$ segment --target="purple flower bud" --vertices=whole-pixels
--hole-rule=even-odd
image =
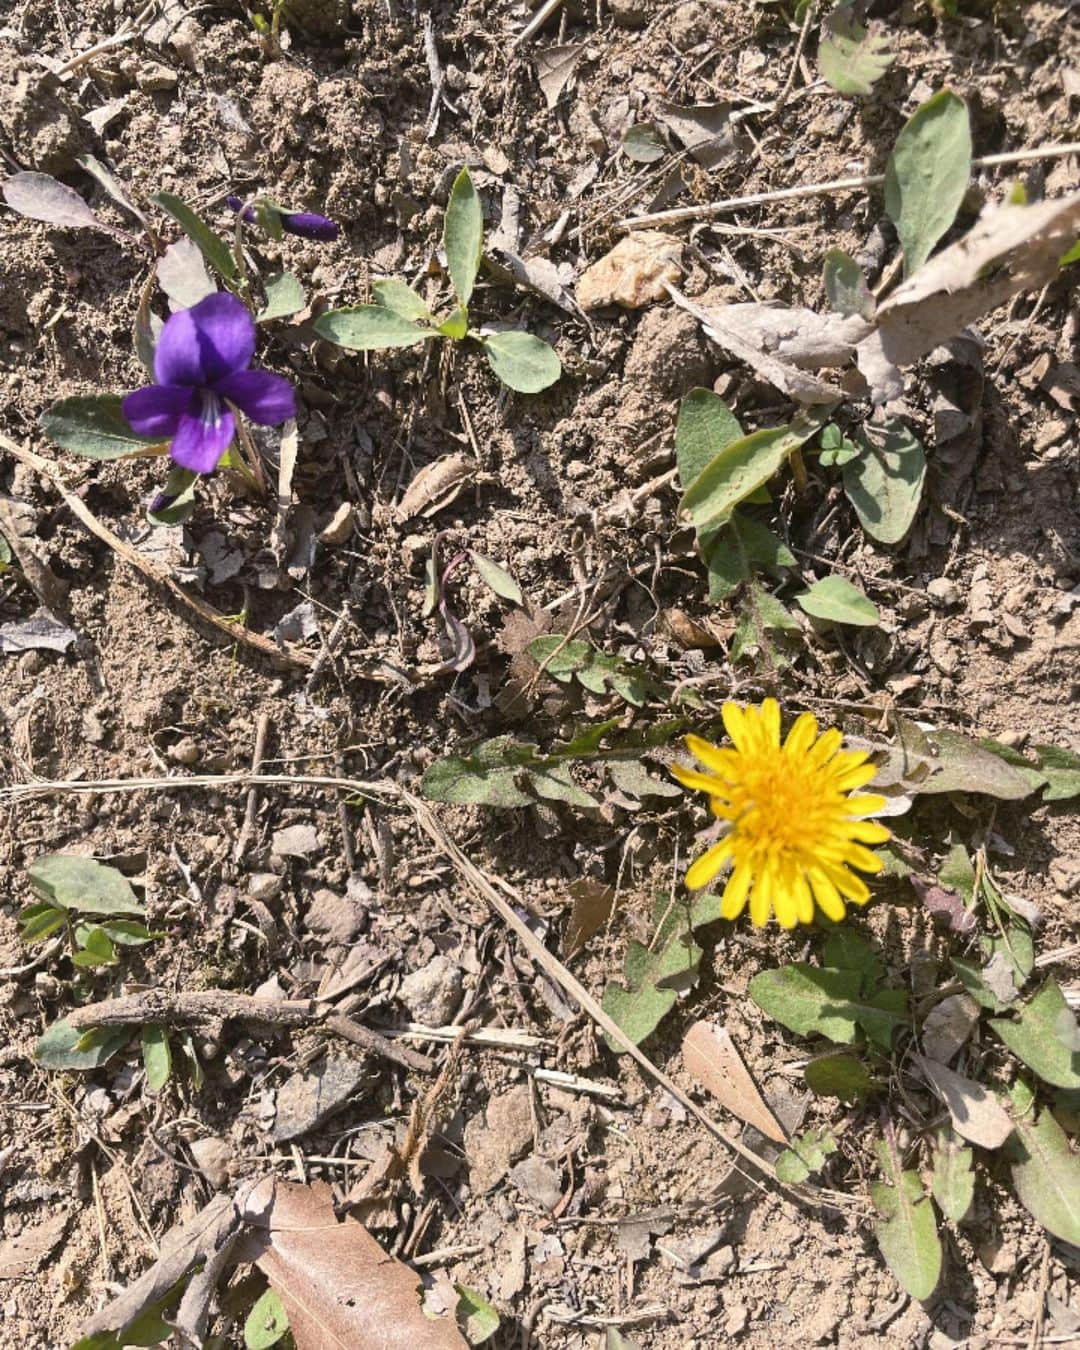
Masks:
[[[234,195],[229,195],[226,199],[227,204],[234,212],[241,213],[246,223],[256,223],[256,216],[254,208],[250,206],[242,210],[243,204],[240,198]]]
[[[303,237],[320,241],[333,241],[340,235],[340,226],[335,222],[319,214],[313,213],[291,213],[281,215],[281,224],[284,231]]]
[[[298,236],[320,241],[331,241],[337,239],[340,233],[340,227],[337,223],[322,215],[315,213],[288,213],[279,211],[263,202],[263,210],[273,210],[278,217],[283,230]],[[227,205],[235,212],[241,212],[246,223],[257,223],[257,215],[254,206],[249,206],[244,209],[242,200],[233,194],[226,197]]]

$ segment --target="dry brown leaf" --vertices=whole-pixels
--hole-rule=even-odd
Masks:
[[[875,403],[898,397],[904,389],[899,367],[909,366],[1020,291],[1039,288],[1057,274],[1060,259],[1080,234],[1080,192],[1067,197],[1030,206],[1007,205],[988,211],[964,237],[928,261],[879,306],[872,331],[857,345],[857,364],[870,385]]]
[[[40,1224],[25,1228],[14,1236],[0,1243],[0,1279],[14,1279],[30,1275],[52,1251],[64,1236],[70,1217],[70,1211],[63,1210],[57,1212]]]
[[[591,310],[614,304],[635,310],[664,297],[666,290],[665,283],[674,283],[679,277],[683,243],[676,237],[653,231],[642,230],[629,235],[583,273],[576,286],[576,299],[583,310]]]
[[[243,1253],[260,1267],[284,1304],[297,1350],[464,1350],[467,1346],[452,1317],[431,1320],[422,1313],[417,1273],[388,1255],[362,1225],[349,1217],[339,1222],[334,1212],[330,1187],[322,1183],[306,1186],[266,1177],[244,1197],[242,1213],[252,1228]]]
[[[922,1031],[922,1044],[925,1055],[931,1060],[946,1065],[967,1041],[979,1020],[980,1007],[968,994],[957,994],[944,999],[929,1012],[924,1021]]]
[[[704,104],[681,106],[662,100],[655,105],[656,119],[680,141],[695,160],[706,168],[712,168],[734,157],[739,151],[739,136],[730,123],[730,105],[725,103]]]
[[[561,946],[564,959],[568,959],[582,949],[590,939],[609,918],[615,899],[615,892],[612,887],[589,878],[582,878],[568,887],[568,892],[573,899],[571,914],[566,926]]]
[[[584,44],[567,44],[551,46],[538,50],[535,55],[537,78],[548,108],[554,108],[560,96],[572,77],[585,46]]]
[[[806,310],[753,304],[704,308],[668,286],[672,299],[700,322],[706,335],[718,345],[749,365],[756,373],[797,402],[808,405],[838,402],[842,397],[842,389],[800,368],[800,362],[812,369],[841,364],[855,354],[855,347],[843,337],[860,324],[859,332],[865,332],[866,322],[857,318],[853,320],[836,315],[823,317]]]
[[[411,481],[394,512],[399,522],[417,516],[429,518],[452,503],[466,485],[474,479],[474,469],[471,460],[464,454],[455,452],[441,457],[420,469]]]
[[[947,1107],[955,1130],[965,1139],[987,1149],[995,1149],[1002,1145],[1013,1131],[1013,1122],[995,1096],[982,1085],[959,1074],[941,1064],[917,1055],[916,1061],[931,1086]]]
[[[697,1082],[713,1095],[725,1109],[780,1145],[789,1143],[787,1133],[764,1100],[725,1027],[700,1020],[690,1028],[683,1040],[682,1057],[685,1068]]]

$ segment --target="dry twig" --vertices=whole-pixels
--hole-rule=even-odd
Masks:
[[[0,448],[8,452],[48,481],[59,493],[70,510],[87,529],[106,544],[122,559],[151,581],[167,590],[206,623],[228,636],[231,641],[252,648],[276,663],[307,670],[313,658],[307,653],[287,646],[280,647],[267,637],[247,630],[230,620],[204,601],[187,593],[167,572],[149,560],[97,519],[81,499],[64,484],[54,464],[0,433]]]

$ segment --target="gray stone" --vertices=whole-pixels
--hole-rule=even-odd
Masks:
[[[369,1075],[366,1062],[359,1059],[329,1057],[319,1069],[293,1074],[277,1092],[277,1109],[272,1135],[275,1142],[285,1142],[297,1138],[314,1129],[351,1100]]]
[[[562,1194],[560,1173],[556,1165],[534,1154],[512,1168],[509,1173],[509,1179],[533,1201],[550,1211],[558,1204]]]
[[[448,1024],[460,1005],[462,989],[462,974],[460,968],[441,954],[421,968],[411,973],[402,980],[398,996],[416,1021],[430,1027],[439,1027]]]
[[[926,587],[928,595],[937,602],[947,606],[954,606],[960,603],[961,597],[960,589],[955,581],[945,577],[938,577],[931,580]]]
[[[296,824],[277,831],[272,838],[272,852],[279,857],[306,857],[318,851],[320,847],[318,835],[314,827],[309,824]]]
[[[347,944],[353,941],[363,929],[366,917],[362,908],[353,901],[340,896],[329,890],[323,889],[315,892],[304,920],[307,930],[333,944]]]
[[[219,1136],[211,1135],[193,1142],[188,1146],[197,1166],[210,1183],[217,1189],[222,1189],[227,1185],[229,1178],[229,1165],[232,1155],[232,1151],[227,1141]]]

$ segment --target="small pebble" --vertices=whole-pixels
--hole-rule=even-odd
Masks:
[[[948,606],[954,606],[960,603],[961,597],[960,589],[954,580],[944,577],[938,577],[930,581],[926,587],[927,593],[931,598],[941,604]]]
[[[179,764],[189,766],[195,764],[201,756],[201,751],[196,741],[189,737],[185,737],[168,748],[166,753],[170,759]]]

